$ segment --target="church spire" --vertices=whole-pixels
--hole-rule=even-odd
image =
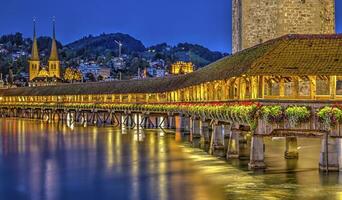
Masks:
[[[33,41],[31,55],[31,60],[34,61],[39,61],[39,56],[38,47],[36,33],[36,21],[34,17],[33,22]]]
[[[56,41],[55,26],[55,17],[53,17],[53,36],[52,40],[51,51],[49,60],[52,61],[57,61],[59,60],[58,55],[58,53]]]

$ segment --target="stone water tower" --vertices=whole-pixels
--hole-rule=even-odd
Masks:
[[[288,34],[335,34],[335,0],[232,0],[233,5],[233,53],[237,52],[275,38]]]

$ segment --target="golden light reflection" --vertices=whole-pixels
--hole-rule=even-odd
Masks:
[[[336,197],[337,200],[342,200],[342,192],[337,192]]]
[[[114,163],[114,157],[113,150],[114,152],[113,145],[113,135],[112,131],[108,131],[107,136],[106,142],[107,146],[106,148],[107,150],[107,160],[106,158],[107,168],[108,170],[111,169]]]
[[[134,141],[139,142],[143,142],[145,138],[145,135],[144,130],[140,129],[137,129],[137,132],[133,134]]]
[[[26,138],[25,134],[26,134],[25,124],[27,124],[22,121],[19,121],[18,126],[19,127],[18,130],[18,134],[19,142],[18,146],[19,150],[20,153],[24,153],[25,152],[26,142]]]
[[[139,144],[135,139],[131,140],[131,169],[133,189],[132,194],[132,199],[139,199],[139,191],[140,187],[139,178],[139,163],[138,144]],[[133,137],[137,135],[137,133],[136,132],[133,136]]]
[[[164,200],[168,199],[167,187],[168,183],[167,176],[167,163],[166,150],[166,146],[165,139],[161,138],[159,138],[158,141],[158,160],[159,160],[158,164],[158,168],[159,188],[159,199]]]
[[[97,144],[98,136],[98,129],[97,128],[93,128],[92,131],[92,135],[91,136],[92,140],[92,144],[93,148],[96,148]]]
[[[58,178],[59,178],[58,174],[55,172],[58,171],[58,167],[54,161],[52,160],[47,160],[44,174],[45,174],[44,178],[45,186],[45,195],[47,199],[54,199],[58,198],[59,182]]]
[[[157,177],[153,175],[156,173],[156,164],[155,159],[156,159],[155,155],[156,147],[154,137],[150,132],[146,135],[146,140],[145,140],[148,146],[148,160],[150,160],[148,167],[148,172],[152,175],[150,183],[149,188],[153,188],[154,189],[157,184]]]
[[[132,199],[139,199],[141,191],[147,188],[140,182],[141,176],[146,174],[149,178],[147,187],[159,194],[159,199],[168,199],[172,196],[181,199],[183,194],[175,195],[170,195],[170,192],[179,191],[191,192],[190,196],[194,199],[216,199],[210,195],[215,184],[224,185],[227,193],[242,197],[260,199],[261,195],[267,199],[274,199],[291,195],[297,199],[316,199],[311,198],[326,192],[330,199],[342,199],[342,194],[340,184],[342,180],[341,176],[320,177],[318,171],[312,167],[316,162],[301,160],[299,165],[306,165],[298,171],[289,173],[285,170],[279,170],[278,164],[283,162],[284,141],[265,141],[266,147],[266,157],[271,165],[268,172],[257,176],[225,161],[211,156],[199,149],[193,148],[160,135],[161,130],[128,130],[127,135],[122,135],[120,129],[97,127],[82,128],[78,126],[72,131],[64,125],[47,124],[43,122],[20,120],[5,120],[0,125],[2,132],[0,141],[2,146],[0,151],[8,151],[3,156],[10,156],[14,153],[30,152],[30,155],[19,161],[18,167],[28,165],[27,170],[19,173],[27,173],[28,179],[32,192],[30,198],[37,199],[44,191],[52,191],[47,197],[53,198],[61,183],[58,176],[64,169],[58,172],[58,162],[52,162],[55,153],[61,148],[75,150],[86,147],[85,151],[65,155],[65,165],[77,166],[84,165],[93,167],[98,162],[104,162],[106,175],[110,176],[114,173],[120,173],[124,170],[132,175],[129,180],[132,184]],[[305,139],[306,143],[301,144],[300,159],[318,157],[320,145],[319,141],[315,146],[310,139]],[[104,172],[93,171],[98,169],[88,168],[86,174],[90,176],[94,176]],[[141,162],[147,159],[146,172],[142,170]],[[106,160],[95,158],[101,153],[106,154]],[[180,184],[190,184],[189,188],[176,188]],[[105,144],[104,148],[96,148],[100,144]],[[340,151],[342,148],[342,142],[340,141]],[[202,184],[203,179],[209,181]],[[131,150],[126,152],[123,147]],[[127,158],[130,164],[126,165]],[[181,132],[179,132],[179,136],[181,140]],[[274,171],[274,166],[278,167]],[[49,157],[45,158],[47,153]],[[325,180],[316,180],[320,178]]]

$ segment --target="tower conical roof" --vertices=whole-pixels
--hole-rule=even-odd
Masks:
[[[37,41],[36,34],[36,22],[34,18],[33,23],[33,41],[31,55],[31,60],[34,61],[39,61],[39,54]]]
[[[55,19],[53,19],[53,36],[52,40],[51,51],[49,59],[51,61],[58,61],[59,59],[58,55],[58,51],[56,41],[55,26]]]

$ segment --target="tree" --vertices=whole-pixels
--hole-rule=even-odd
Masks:
[[[98,81],[103,81],[104,79],[104,77],[100,75],[98,77]]]
[[[136,57],[134,57],[129,66],[129,73],[132,74],[136,74],[138,70],[138,68],[143,69],[147,68],[149,65],[150,64],[146,61],[140,58]]]
[[[12,72],[12,67],[10,67],[9,70],[8,83],[10,83],[8,84],[12,86],[14,82],[13,71]]]
[[[96,79],[93,73],[88,73],[87,72],[86,77],[89,81],[94,82],[96,81]]]
[[[75,69],[68,67],[70,68],[66,68],[64,75],[64,79],[67,81],[72,82],[77,81],[81,81],[82,79],[82,75],[80,71],[76,69]]]

